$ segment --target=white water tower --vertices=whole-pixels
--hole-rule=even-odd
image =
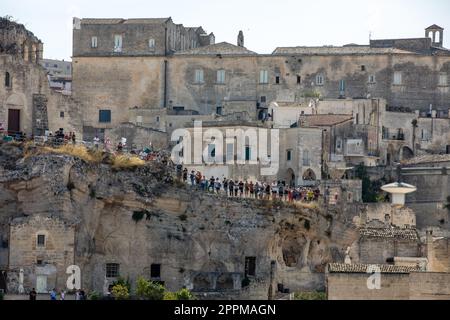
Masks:
[[[414,186],[401,182],[393,182],[395,183],[388,184],[381,187],[382,190],[391,194],[391,203],[392,205],[403,206],[405,205],[405,200],[406,194],[408,194],[416,191],[418,189]]]

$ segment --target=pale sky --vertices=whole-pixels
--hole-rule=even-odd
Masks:
[[[44,58],[71,60],[72,47],[72,17],[89,18],[125,18],[172,17],[173,21],[188,26],[201,26],[208,32],[214,32],[217,42],[226,41],[235,44],[239,30],[243,30],[247,49],[261,53],[271,53],[277,46],[307,46],[340,45],[351,43],[368,44],[370,32],[373,39],[424,37],[424,29],[433,24],[437,24],[444,28],[444,47],[450,48],[450,1],[446,0],[269,0],[111,0],[107,1],[89,0],[0,0],[0,16],[10,15],[25,26],[44,42]]]

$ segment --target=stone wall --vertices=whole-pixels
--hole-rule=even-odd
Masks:
[[[367,282],[371,274],[347,273],[327,273],[327,292],[329,300],[405,300],[409,299],[409,274],[381,274],[381,289],[368,290]]]
[[[130,123],[126,123],[119,126],[113,129],[109,129],[105,130],[105,137],[109,138],[111,142],[113,147],[114,147],[120,142],[122,137],[127,138],[127,145],[134,146],[139,149],[142,149],[151,145],[157,150],[166,149],[168,146],[168,137],[166,133],[157,130],[136,126]]]
[[[9,269],[17,273],[20,269],[24,269],[24,289],[27,291],[36,286],[36,276],[45,276],[47,283],[47,290],[54,288],[64,288],[68,276],[65,273],[67,267],[74,264],[75,237],[75,231],[74,227],[57,218],[35,215],[29,218],[17,218],[11,222],[9,241],[10,245],[9,250]],[[38,235],[45,235],[45,243],[42,247],[38,245]],[[9,291],[16,292],[17,288],[17,283],[10,283]]]
[[[171,290],[177,290],[192,282],[190,276],[196,273],[245,273],[245,257],[255,257],[255,275],[251,282],[269,281],[272,261],[276,264],[274,279],[288,288],[325,286],[321,279],[302,275],[323,272],[324,265],[343,255],[343,250],[357,239],[357,231],[337,212],[332,221],[320,209],[277,207],[268,202],[245,199],[229,199],[223,196],[215,196],[186,187],[164,183],[163,178],[168,168],[153,162],[144,168],[112,171],[106,164],[96,165],[62,155],[29,156],[19,171],[6,169],[16,161],[1,155],[0,186],[0,198],[1,218],[7,221],[12,217],[34,216],[46,214],[51,207],[52,215],[62,220],[76,220],[80,223],[75,231],[75,264],[81,267],[83,287],[89,290],[103,291],[107,263],[119,263],[119,275],[131,280],[133,287],[138,276],[150,277],[151,264],[161,264],[161,274],[159,278]],[[23,251],[11,242],[10,248],[19,257]],[[266,284],[253,297],[260,296]],[[116,278],[107,278],[109,284]],[[14,150],[8,151],[11,156]]]
[[[361,238],[359,241],[359,259],[360,263],[386,264],[387,260],[394,257],[418,257],[420,253],[420,248],[418,240],[416,242],[405,239],[379,238]]]
[[[327,291],[329,300],[426,300],[430,299],[435,300],[446,300],[450,299],[450,273],[419,272],[412,272],[408,274],[381,274],[381,289],[368,290],[367,281],[371,274],[345,273],[327,273]]]
[[[54,132],[62,127],[67,131],[75,131],[81,135],[81,103],[50,89],[47,76],[47,71],[38,63],[42,57],[43,45],[33,34],[22,26],[12,22],[7,22],[1,17],[0,24],[0,36],[5,40],[1,44],[7,46],[8,50],[0,50],[0,76],[3,80],[8,72],[10,79],[10,85],[6,86],[4,80],[0,86],[0,126],[8,130],[9,109],[19,110],[19,130],[29,136],[33,133],[41,135],[46,128]]]

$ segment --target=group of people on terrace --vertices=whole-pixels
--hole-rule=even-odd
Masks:
[[[251,181],[239,179],[232,179],[224,177],[221,178],[212,176],[208,178],[199,171],[192,170],[190,171],[186,168],[182,169],[178,166],[177,171],[177,175],[180,180],[193,187],[196,187],[203,191],[218,194],[222,194],[231,197],[249,198],[265,200],[279,200],[291,202],[296,201],[303,201],[305,202],[318,201],[320,195],[320,189],[316,187],[296,186],[290,185],[283,181],[262,182],[260,181]]]

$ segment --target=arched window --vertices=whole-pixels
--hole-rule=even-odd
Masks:
[[[5,86],[7,87],[11,87],[11,78],[9,72],[6,72],[5,75]]]

